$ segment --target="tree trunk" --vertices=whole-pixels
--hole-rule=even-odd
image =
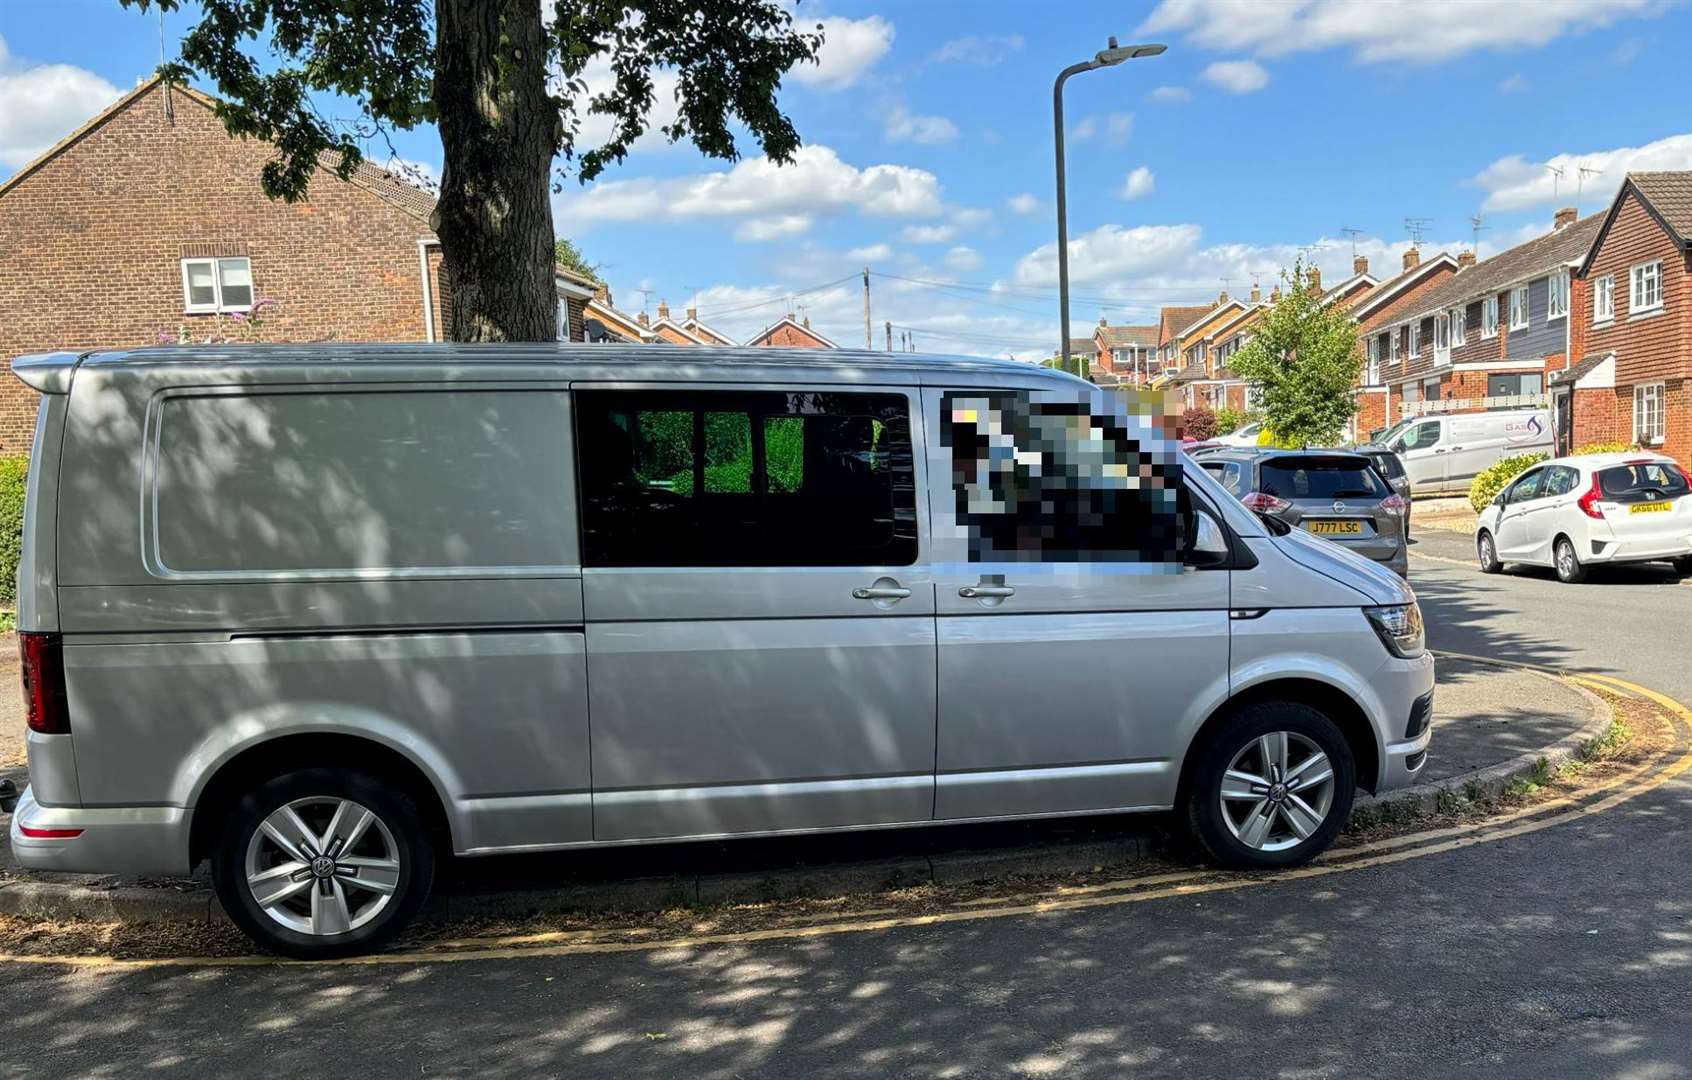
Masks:
[[[447,299],[447,336],[457,341],[550,341],[556,337],[557,296],[554,283],[554,236],[550,197],[550,179],[560,120],[547,95],[541,4],[534,0],[437,0],[435,100],[444,152],[443,179],[432,226],[441,242]]]

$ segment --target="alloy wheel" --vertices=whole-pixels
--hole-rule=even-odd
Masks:
[[[1557,546],[1557,569],[1560,575],[1566,579],[1572,577],[1575,571],[1575,558],[1572,546],[1568,541],[1564,541]]]
[[[398,889],[401,875],[400,849],[387,825],[370,810],[352,800],[323,796],[297,799],[278,807],[261,822],[248,844],[244,869],[247,885],[257,906],[271,919],[291,931],[314,936],[345,934],[366,925],[380,914]]]
[[[1242,748],[1234,757],[1223,777],[1220,794],[1223,819],[1236,839],[1251,849],[1268,852],[1281,851],[1297,846],[1319,829],[1332,807],[1335,789],[1333,768],[1326,753],[1310,738],[1295,732],[1280,731],[1264,734]]]
[[[1483,569],[1491,568],[1495,560],[1495,553],[1492,540],[1489,535],[1483,534],[1480,541],[1480,562]]]

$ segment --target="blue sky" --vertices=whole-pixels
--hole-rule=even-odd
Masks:
[[[861,284],[847,275],[871,267],[876,345],[885,319],[914,333],[919,348],[1027,356],[1049,350],[1057,340],[1050,89],[1056,71],[1118,38],[1167,42],[1169,53],[1074,78],[1067,93],[1073,318],[1082,332],[1102,314],[1115,323],[1151,321],[1159,304],[1201,301],[1264,284],[1306,249],[1334,282],[1349,273],[1354,240],[1377,272],[1395,269],[1408,239],[1404,218],[1428,218],[1424,250],[1457,249],[1471,242],[1470,216],[1482,214],[1481,255],[1546,231],[1556,205],[1573,205],[1581,165],[1583,212],[1600,209],[1628,168],[1692,168],[1692,79],[1680,54],[1692,36],[1692,4],[1662,0],[1413,0],[1349,3],[1327,0],[1168,0],[1140,3],[861,2],[800,0],[797,18],[826,25],[823,64],[792,73],[781,97],[807,144],[797,165],[778,170],[749,153],[738,166],[649,139],[587,189],[568,178],[555,206],[557,228],[603,268],[621,308],[698,305],[708,323],[745,336],[797,306],[840,344],[862,344]],[[158,23],[107,0],[0,0],[0,177],[75,126],[159,62]],[[434,168],[439,145],[427,130],[399,137],[400,155]],[[190,22],[178,13],[164,23],[171,43]]]

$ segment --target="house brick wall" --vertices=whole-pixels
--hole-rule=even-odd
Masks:
[[[1574,448],[1596,442],[1631,441],[1631,394],[1627,402],[1627,412],[1623,411],[1621,397],[1615,389],[1605,387],[1572,390],[1572,443]]]
[[[418,240],[431,237],[426,222],[365,187],[319,173],[307,198],[293,205],[264,198],[257,179],[271,152],[260,142],[230,138],[208,107],[181,91],[168,92],[158,83],[122,104],[102,122],[0,195],[0,363],[28,352],[147,345],[182,331],[194,340],[235,330],[228,316],[185,315],[180,259],[191,253],[242,253],[250,257],[255,297],[278,301],[260,332],[266,341],[399,341],[425,338]],[[0,377],[0,452],[28,449],[37,396],[16,380]],[[440,321],[446,307],[442,289],[434,307],[438,336],[446,336]],[[439,250],[431,258],[431,273],[439,274]]]
[[[1632,191],[1627,191],[1612,223],[1585,274],[1583,284],[1588,293],[1584,309],[1572,313],[1585,319],[1585,355],[1614,351],[1617,357],[1616,378],[1618,388],[1636,383],[1692,376],[1692,253],[1682,252]],[[1631,266],[1658,259],[1663,261],[1663,307],[1661,312],[1636,316],[1629,310]],[[1609,274],[1615,277],[1615,319],[1607,325],[1591,325],[1590,287],[1596,278]]]
[[[1417,309],[1429,290],[1445,281],[1455,272],[1453,268],[1443,265],[1368,314],[1359,323],[1359,339],[1383,333],[1399,320]],[[1404,363],[1407,352],[1407,341],[1401,341],[1400,362],[1395,366],[1390,359],[1390,350],[1381,352],[1380,377],[1388,382],[1406,375]]]
[[[828,348],[827,344],[801,327],[785,323],[779,324],[754,344],[762,346],[783,347]]]

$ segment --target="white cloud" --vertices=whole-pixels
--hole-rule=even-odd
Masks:
[[[1675,0],[1536,0],[1531,4],[1508,0],[1394,0],[1390,2],[1356,3],[1351,0],[1163,0],[1135,33],[1150,35],[1179,31],[1201,46],[1220,51],[1246,51],[1269,57],[1334,48],[1350,49],[1363,62],[1405,61],[1426,63],[1448,60],[1478,50],[1509,51],[1539,47],[1564,35],[1610,25],[1623,19],[1653,17],[1669,9]]]
[[[85,69],[66,64],[21,65],[13,62],[4,40],[0,36],[0,166],[18,168],[33,160],[120,96],[119,89],[101,77]]]
[[[1103,116],[1089,115],[1082,118],[1069,129],[1068,137],[1074,141],[1086,141],[1102,134],[1113,144],[1119,145],[1127,140],[1133,129],[1134,118],[1132,113],[1118,112]]]
[[[856,262],[875,262],[886,261],[892,257],[893,251],[892,246],[884,242],[852,249],[847,252],[848,258]]]
[[[1107,119],[1107,135],[1114,142],[1119,143],[1125,141],[1132,134],[1134,118],[1132,113],[1113,113]]]
[[[749,234],[794,235],[798,219],[848,211],[883,217],[927,217],[945,212],[939,180],[927,170],[884,163],[861,168],[842,161],[833,149],[820,145],[801,146],[790,165],[780,166],[766,158],[746,159],[728,169],[662,180],[649,177],[598,182],[581,193],[560,197],[555,213],[564,228],[575,229],[602,223],[643,220],[758,219],[760,224],[749,229]]]
[[[902,104],[894,107],[886,120],[885,131],[886,138],[893,142],[910,142],[922,145],[937,145],[949,142],[957,138],[960,131],[953,122],[943,116],[924,116],[913,114]]]
[[[1610,55],[1611,62],[1618,66],[1625,67],[1631,65],[1641,52],[1643,43],[1638,38],[1631,38],[1624,41],[1613,50]]]
[[[808,232],[814,220],[807,214],[784,214],[765,217],[752,218],[739,224],[735,229],[734,238],[741,242],[765,242],[793,237]]]
[[[985,208],[973,207],[963,207],[954,210],[950,216],[953,223],[963,227],[972,227],[984,225],[993,221],[993,213]]]
[[[1085,141],[1097,136],[1099,126],[1097,117],[1090,115],[1082,118],[1069,128],[1068,137],[1070,141]]]
[[[659,151],[671,145],[662,133],[661,128],[674,122],[679,112],[676,96],[679,80],[674,70],[659,69],[652,71],[653,87],[652,107],[646,114],[647,130],[630,146],[633,151]],[[608,56],[600,55],[589,60],[580,77],[587,91],[580,99],[582,109],[593,96],[604,94],[614,96],[616,79]],[[576,150],[580,153],[602,146],[614,134],[615,122],[608,114],[582,113],[576,140]]]
[[[1500,81],[1497,88],[1504,93],[1517,93],[1525,91],[1528,87],[1527,81],[1521,73],[1517,72]]]
[[[387,171],[421,189],[433,193],[438,193],[440,186],[440,169],[428,161],[404,158],[394,153],[382,166]]]
[[[1012,54],[1022,49],[1025,40],[1019,35],[972,35],[949,40],[934,53],[931,60],[941,63],[965,63],[983,67],[993,66],[1003,62]]]
[[[957,230],[955,226],[947,224],[945,225],[930,225],[908,226],[902,230],[901,238],[907,243],[928,244],[946,243],[955,237]]]
[[[797,82],[824,91],[836,91],[852,86],[890,50],[895,36],[894,25],[878,14],[860,20],[838,17],[820,19],[824,40],[816,64],[802,63],[789,70],[789,76]]]
[[[959,272],[969,272],[979,269],[983,262],[981,254],[974,249],[967,246],[960,245],[952,248],[945,254],[944,261],[947,268]]]
[[[1123,200],[1136,200],[1152,194],[1155,189],[1155,178],[1149,167],[1139,166],[1128,173],[1119,195]]]
[[[1014,212],[1021,215],[1032,215],[1041,209],[1041,202],[1038,197],[1030,193],[1020,193],[1010,197],[1006,200],[1007,206]]]
[[[1671,136],[1637,147],[1625,147],[1577,154],[1563,153],[1542,161],[1529,161],[1520,155],[1511,155],[1494,161],[1471,180],[1488,193],[1482,210],[1510,211],[1553,202],[1573,204],[1580,167],[1597,170],[1596,174],[1589,173],[1579,185],[1583,200],[1608,199],[1619,187],[1627,171],[1677,170],[1692,169],[1692,133]],[[1560,181],[1550,171],[1553,166],[1564,170]]]
[[[1204,69],[1201,76],[1213,84],[1231,93],[1238,94],[1252,93],[1265,87],[1269,81],[1269,74],[1260,64],[1250,60],[1217,61]]]
[[[1149,96],[1153,101],[1169,104],[1189,101],[1192,93],[1184,87],[1171,85],[1163,85],[1154,89]]]

